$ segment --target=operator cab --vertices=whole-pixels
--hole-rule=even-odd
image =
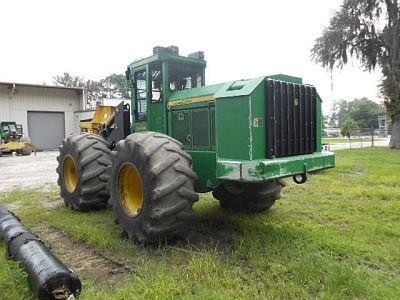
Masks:
[[[0,137],[3,141],[4,142],[8,141],[19,140],[22,136],[22,125],[18,124],[14,122],[1,122],[0,127],[1,125],[0,132]]]
[[[129,65],[126,74],[131,91],[132,107],[132,132],[136,131],[149,130],[167,133],[167,103],[170,97],[175,91],[195,88],[205,85],[205,69],[206,65],[203,52],[199,51],[191,54],[186,57],[179,55],[179,50],[177,46],[162,47],[158,46],[153,48],[153,56],[136,61]]]

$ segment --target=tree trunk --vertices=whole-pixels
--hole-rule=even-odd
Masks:
[[[396,149],[400,149],[400,115],[397,115],[397,116],[393,118],[392,131],[391,137],[390,139],[389,148]]]

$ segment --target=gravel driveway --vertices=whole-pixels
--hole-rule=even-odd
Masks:
[[[56,158],[59,152],[58,151],[48,151],[38,152],[35,157],[34,152],[29,156],[14,156],[16,155],[9,156],[3,155],[0,159],[0,192],[18,188],[23,189],[35,187],[51,188],[57,186],[57,180],[58,176],[56,172],[57,162]]]

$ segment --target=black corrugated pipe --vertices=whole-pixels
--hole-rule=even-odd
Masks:
[[[35,293],[38,299],[73,299],[79,296],[82,288],[79,278],[56,257],[51,252],[38,237],[29,232],[21,223],[15,215],[5,207],[0,204],[0,235],[2,239],[6,241],[9,257],[18,260],[22,262],[28,275],[29,284]]]

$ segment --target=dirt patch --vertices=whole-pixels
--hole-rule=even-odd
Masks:
[[[13,211],[20,209],[22,206],[22,204],[20,203],[15,203],[17,202],[13,203],[7,204],[7,209]]]
[[[99,288],[103,285],[105,280],[109,281],[112,280],[121,280],[127,273],[134,273],[132,268],[100,253],[96,250],[83,242],[76,241],[55,228],[49,227],[41,227],[37,232],[40,238],[45,242],[47,246],[51,247],[53,253],[58,257],[83,280],[86,278],[90,278]]]
[[[64,201],[63,198],[59,198],[55,199],[51,199],[51,201],[43,201],[42,206],[47,210],[51,210],[57,207],[62,206],[64,205]]]
[[[226,224],[226,222],[221,220],[199,219],[194,219],[191,225],[185,234],[181,236],[182,241],[181,246],[183,246],[200,250],[214,249],[221,252],[231,252],[235,246],[235,242],[232,237],[235,231],[232,225]]]

